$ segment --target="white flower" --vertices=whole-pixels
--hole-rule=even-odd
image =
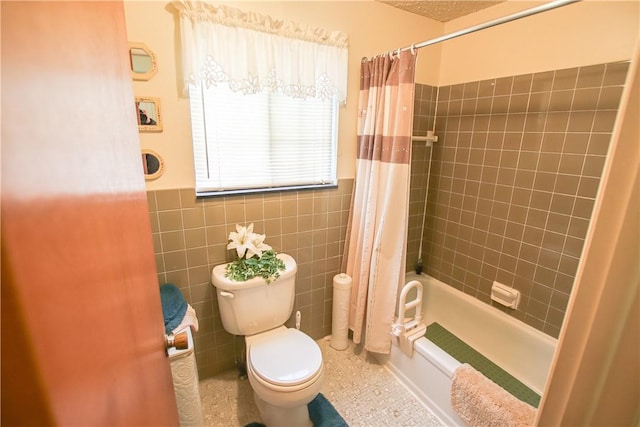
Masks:
[[[253,234],[253,238],[252,240],[253,246],[248,247],[246,256],[249,258],[256,254],[260,259],[262,256],[262,251],[272,250],[272,247],[264,243],[266,235]]]
[[[236,224],[236,232],[230,232],[229,237],[230,242],[227,246],[227,250],[235,249],[239,258],[250,258],[256,255],[261,259],[263,251],[271,250],[272,248],[264,243],[266,235],[262,235],[253,233],[253,222],[249,226],[245,227]]]
[[[228,244],[227,249],[236,249],[238,257],[242,258],[246,252],[248,248],[252,243],[249,237],[253,232],[253,224],[250,224],[249,227],[243,227],[239,225],[236,225],[236,232],[231,232],[229,235],[229,240],[232,241]]]

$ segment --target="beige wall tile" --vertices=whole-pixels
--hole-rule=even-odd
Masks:
[[[180,189],[180,200],[182,209],[197,208],[202,208],[204,202],[200,199],[197,199],[195,193],[195,189],[189,188],[191,189]]]
[[[162,246],[163,251],[166,252],[176,251],[185,249],[184,233],[181,229],[180,231],[166,232],[160,233],[160,238]]]
[[[428,273],[459,289],[487,301],[491,282],[497,279],[522,287],[523,305],[511,315],[557,337],[591,215],[608,147],[628,63],[613,63],[487,80],[440,88],[436,130],[441,139],[434,147],[424,232],[409,232],[407,268],[412,268],[416,258],[419,241],[411,236],[423,235],[423,256]],[[419,208],[423,195],[412,186],[410,227],[421,227]],[[418,182],[420,169],[428,167],[428,163],[412,162],[412,185]]]
[[[626,62],[622,62],[607,64],[605,64],[606,69],[604,79],[602,84],[605,86],[624,85],[627,73],[629,66],[629,61],[624,61]]]
[[[570,111],[574,95],[574,90],[558,90],[551,93],[550,99],[548,107],[550,111]]]
[[[222,225],[226,223],[226,219],[225,208],[223,204],[217,203],[218,204],[205,205],[204,211],[205,217],[205,224],[209,226],[214,225]]]
[[[581,67],[580,66],[576,87],[581,88],[599,88],[602,84],[606,68],[606,64],[599,64],[597,65]]]
[[[163,252],[164,262],[164,266],[167,272],[177,270],[181,270],[187,268],[186,255],[185,251],[177,251],[173,252]]]
[[[350,200],[353,180],[343,180],[336,190],[293,192],[196,200],[192,189],[184,189],[159,192],[149,191],[148,200],[161,200],[156,222],[159,232],[153,234],[159,281],[171,281],[181,288],[186,299],[196,309],[202,328],[196,335],[198,359],[207,359],[207,363],[198,364],[200,375],[210,375],[233,366],[233,338],[222,328],[214,287],[209,283],[212,266],[232,260],[235,253],[226,249],[228,233],[234,230],[236,223],[254,222],[254,231],[267,234],[266,242],[277,250],[291,254],[298,261],[297,304],[301,301],[305,307],[303,314],[303,329],[308,333],[324,334],[330,332],[330,310],[328,317],[326,307],[331,305],[330,292],[333,276],[339,272],[346,229],[346,220],[349,206],[343,207],[344,200]],[[307,214],[299,216],[298,204]]]
[[[201,206],[196,208],[182,209],[182,217],[183,225],[185,229],[193,228],[197,228],[204,227],[205,221],[204,211]]]
[[[159,226],[159,231],[163,232],[181,230],[183,229],[182,218],[180,210],[172,210],[168,211],[162,211],[158,212]]]
[[[167,268],[166,275],[166,282],[174,284],[182,290],[185,297],[190,302],[190,294],[188,290],[188,271],[185,269],[168,270]]]
[[[181,209],[180,201],[179,190],[160,190],[153,192],[155,193],[156,205],[158,211],[165,210]]]
[[[159,221],[158,216],[156,212],[150,212],[149,216],[152,233],[156,233],[160,231]]]
[[[157,211],[157,204],[155,194],[155,192],[148,192],[147,195],[147,201],[149,212],[152,213]]]
[[[555,72],[553,84],[553,90],[572,89],[576,87],[577,78],[578,74],[578,68],[572,68],[570,69],[558,70]]]
[[[600,92],[600,95],[597,108],[603,110],[617,110],[619,105],[623,89],[623,87],[619,86],[615,86],[613,87],[603,87]]]
[[[246,225],[245,207],[244,203],[225,203],[225,211],[226,223],[231,224],[235,224]]]
[[[189,249],[186,252],[187,260],[187,264],[189,268],[200,266],[204,266],[208,265],[208,256],[207,249],[204,247]]]
[[[185,229],[184,231],[185,245],[187,249],[189,249],[206,246],[206,228],[194,228],[192,229]]]
[[[554,73],[555,72],[551,71],[536,73],[533,75],[531,91],[536,92],[550,91],[553,86]]]
[[[189,284],[192,285],[205,283],[210,284],[211,276],[211,272],[207,263],[206,265],[202,265],[188,268],[188,276]],[[198,313],[199,317],[202,314]]]

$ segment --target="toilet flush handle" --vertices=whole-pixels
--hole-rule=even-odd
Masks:
[[[220,291],[220,294],[221,296],[233,299],[236,296],[233,293],[225,291]]]

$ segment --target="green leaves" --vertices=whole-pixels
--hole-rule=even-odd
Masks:
[[[229,236],[229,243],[226,249],[235,249],[239,258],[227,265],[225,276],[234,281],[241,282],[249,280],[255,277],[262,277],[268,283],[279,277],[279,272],[285,269],[285,263],[276,257],[276,252],[274,252],[270,246],[264,243],[265,235],[261,235],[253,232],[253,223],[246,227],[236,224],[236,232],[231,232]]]
[[[257,277],[262,277],[268,283],[278,278],[281,271],[285,270],[285,266],[284,262],[276,257],[276,253],[272,250],[263,251],[261,257],[254,256],[250,258],[240,258],[227,265],[225,276],[231,280],[241,282]]]

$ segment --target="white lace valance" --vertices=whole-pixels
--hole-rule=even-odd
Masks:
[[[348,35],[339,31],[328,31],[288,21],[277,20],[271,17],[226,6],[215,6],[204,2],[174,1],[173,4],[179,12],[182,44],[182,59],[185,94],[190,84],[211,86],[226,81],[233,90],[248,93],[255,93],[265,90],[279,91],[295,97],[303,98],[313,96],[328,98],[336,95],[341,102],[346,101],[348,45]]]

